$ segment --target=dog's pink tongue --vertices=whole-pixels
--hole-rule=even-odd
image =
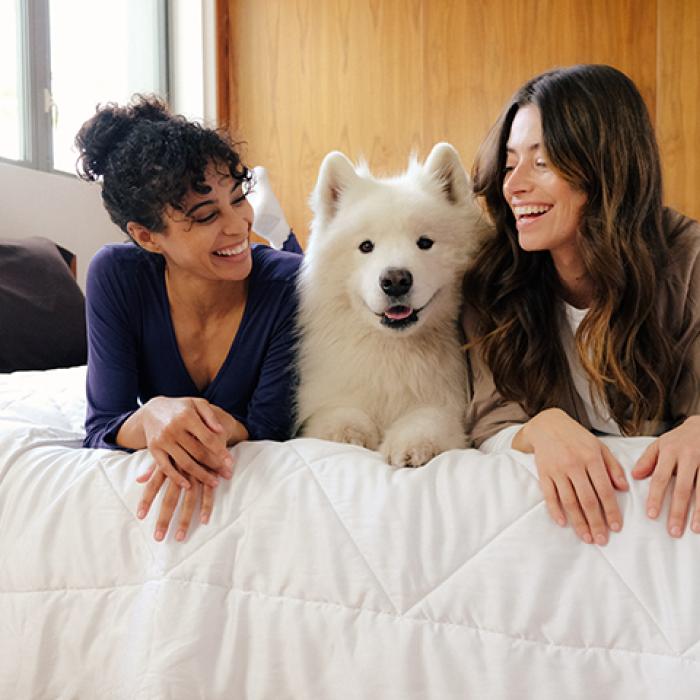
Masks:
[[[409,307],[403,306],[395,306],[388,309],[383,313],[388,318],[392,320],[400,320],[404,319],[408,317],[413,313],[413,309]]]

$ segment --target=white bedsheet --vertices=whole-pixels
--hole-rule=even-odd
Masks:
[[[663,524],[644,517],[645,481],[619,497],[626,525],[605,547],[587,546],[549,521],[529,457],[515,453],[487,456],[473,450],[451,451],[418,470],[391,470],[376,454],[360,448],[312,440],[248,443],[234,449],[234,479],[220,485],[210,525],[196,525],[185,543],[152,540],[156,508],[144,523],[133,515],[142,488],[133,479],[148,462],[147,454],[78,449],[82,436],[84,368],[0,375],[0,698],[159,699],[301,699],[606,698],[697,700],[700,695],[700,539],[691,533],[672,541]],[[607,442],[628,470],[649,440],[617,438]]]

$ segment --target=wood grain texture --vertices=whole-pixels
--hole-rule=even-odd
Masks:
[[[435,142],[446,140],[456,145],[468,170],[478,147],[508,99],[524,81],[548,68],[585,62],[608,63],[626,72],[638,85],[652,113],[657,116],[668,181],[669,200],[689,213],[694,212],[689,190],[698,161],[698,46],[700,3],[687,0],[462,0],[230,0],[227,4],[230,49],[228,111],[238,136],[247,140],[246,157],[251,165],[264,164],[290,222],[304,241],[311,217],[307,202],[323,158],[329,150],[343,150],[353,161],[363,156],[377,174],[403,169],[412,150],[423,159]],[[681,168],[679,153],[688,147],[695,156]],[[683,119],[679,119],[680,105],[689,106]],[[683,83],[672,76],[681,71]]]
[[[657,112],[657,131],[664,170],[666,200],[671,206],[696,219],[700,219],[700,196],[695,189],[700,181],[700,3],[695,0],[659,0],[659,58]]]
[[[528,79],[548,69],[580,63],[608,63],[624,71],[637,83],[653,115],[655,103],[655,42],[656,14],[655,3],[641,0],[531,0],[484,2],[477,0],[442,0],[425,3],[426,75],[424,109],[425,138],[428,142],[444,138],[451,141],[461,153],[465,164],[471,165],[479,145],[511,96]]]
[[[229,0],[216,0],[216,102],[218,124],[227,127],[231,124],[231,114],[232,88],[235,95],[236,86],[232,84],[232,72],[231,67],[233,62],[230,51],[232,36],[229,13]]]
[[[421,1],[413,0],[405,2],[370,0],[293,0],[263,0],[254,2],[232,2],[231,23],[236,29],[234,41],[240,60],[233,66],[238,92],[238,132],[248,141],[247,158],[251,164],[264,164],[290,222],[304,239],[310,218],[307,201],[323,157],[331,150],[341,150],[354,160],[364,156],[374,167],[385,171],[405,166],[409,149],[421,145],[422,102]]]

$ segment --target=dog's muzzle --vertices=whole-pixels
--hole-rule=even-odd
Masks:
[[[413,307],[405,304],[407,296],[413,285],[413,276],[409,269],[402,268],[387,268],[380,274],[379,285],[383,293],[388,297],[389,305],[381,315],[381,322],[384,326],[398,330],[406,328],[418,320],[418,313]]]

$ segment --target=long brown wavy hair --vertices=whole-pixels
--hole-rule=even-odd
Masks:
[[[663,226],[662,182],[658,148],[646,105],[633,82],[621,72],[606,65],[581,65],[546,72],[529,81],[513,97],[479,151],[472,173],[476,195],[481,198],[495,225],[496,235],[485,243],[465,281],[465,297],[477,318],[478,338],[472,338],[493,375],[497,389],[506,399],[518,401],[530,416],[554,404],[565,389],[568,366],[560,338],[560,285],[550,253],[523,251],[519,246],[514,217],[503,195],[506,146],[515,114],[524,105],[538,106],[542,121],[543,145],[553,169],[587,197],[577,235],[579,251],[594,288],[594,299],[575,336],[579,358],[590,380],[593,393],[604,400],[624,435],[638,433],[644,421],[663,418],[667,408],[667,391],[678,361],[655,300],[669,257],[670,239]]]

